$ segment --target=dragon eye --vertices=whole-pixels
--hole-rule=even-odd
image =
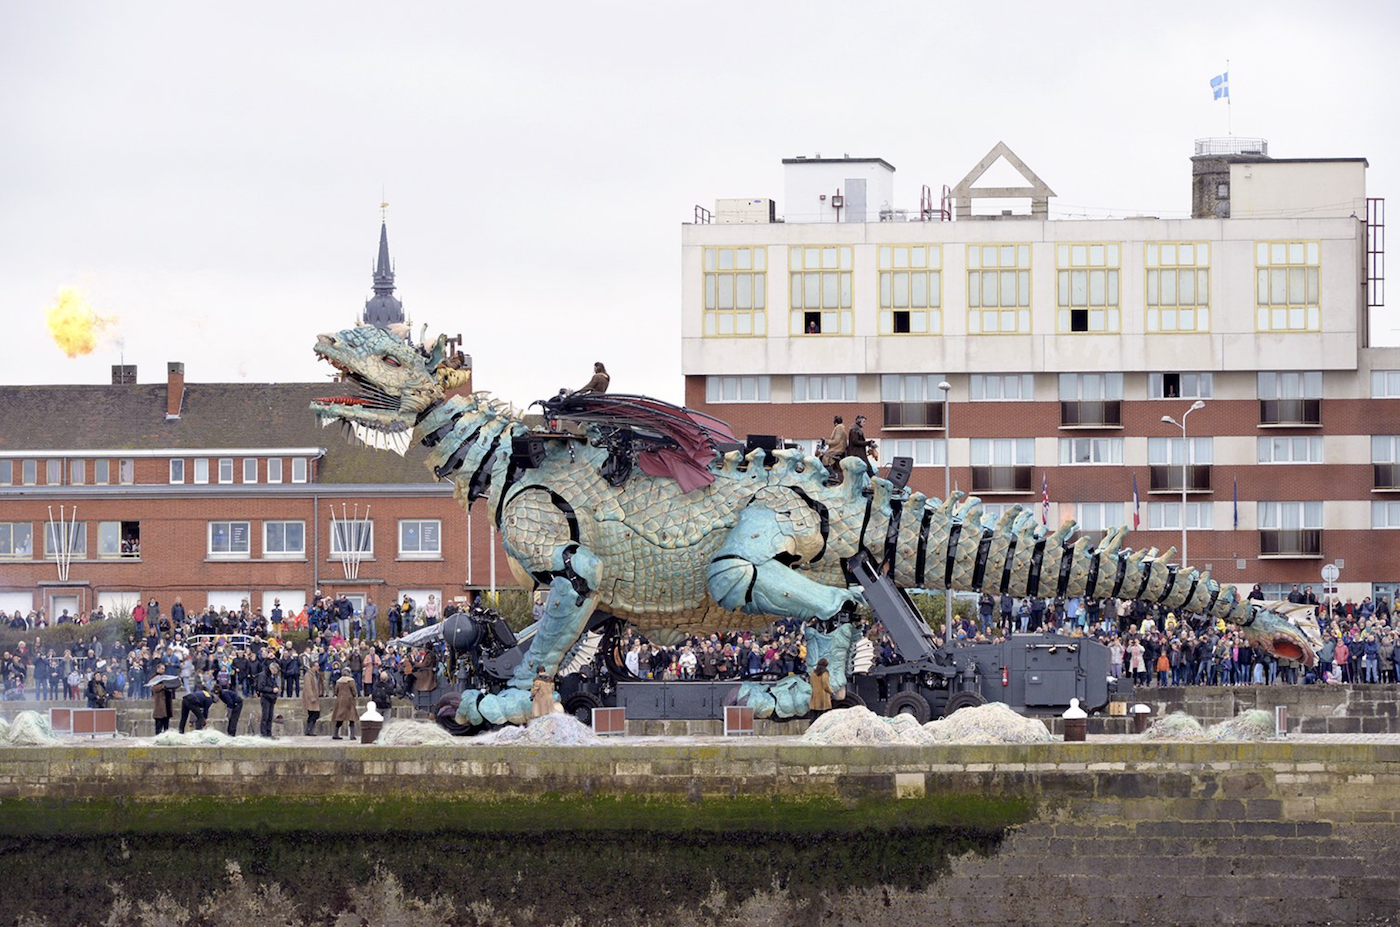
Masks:
[[[390,355],[386,355],[382,358],[384,362],[393,367],[401,367],[401,363],[394,357]]]

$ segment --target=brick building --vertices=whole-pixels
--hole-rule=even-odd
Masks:
[[[1383,301],[1383,201],[1366,196],[1364,158],[1272,160],[1262,139],[1200,140],[1192,162],[1191,219],[1051,220],[1046,204],[1054,192],[1004,145],[999,145],[954,188],[935,198],[925,186],[918,211],[894,209],[894,167],[879,158],[785,159],[787,210],[766,198],[720,200],[682,231],[682,335],[687,404],[732,422],[736,432],[778,434],[809,449],[831,431],[833,416],[864,414],[884,457],[914,457],[913,487],[942,497],[946,437],[954,487],[979,495],[993,516],[1015,502],[1041,512],[1043,490],[1052,526],[1071,516],[1090,534],[1137,521],[1132,547],[1180,547],[1182,517],[1189,531],[1189,562],[1225,580],[1283,593],[1295,582],[1321,592],[1320,567],[1339,565],[1341,597],[1393,596],[1400,573],[1400,405],[1400,349],[1371,346],[1371,314]],[[1023,176],[1024,186],[980,188],[979,177],[1000,158]],[[950,385],[945,433],[942,382]]]
[[[414,446],[405,457],[343,442],[339,427],[322,429],[307,404],[335,391],[331,382],[282,384],[187,383],[184,364],[170,363],[165,383],[137,384],[134,367],[114,367],[111,385],[0,386],[0,611],[46,609],[51,616],[126,606],[155,597],[166,612],[177,596],[189,611],[209,605],[236,607],[244,600],[268,613],[275,599],[295,614],[315,589],[345,593],[360,605],[371,595],[381,606],[407,592],[422,606],[432,594],[441,604],[471,588],[490,587],[497,565],[501,582],[510,582],[503,555],[492,556],[493,537],[484,511],[471,519],[424,465],[425,449]],[[404,321],[388,257],[387,230],[382,227],[373,297],[367,302],[364,321],[384,325]]]

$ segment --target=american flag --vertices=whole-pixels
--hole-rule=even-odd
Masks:
[[[1046,474],[1042,475],[1042,526],[1048,526],[1049,503],[1048,490],[1048,479]]]
[[[1140,528],[1140,506],[1138,484],[1136,474],[1133,475],[1133,507],[1132,526],[1135,531]]]

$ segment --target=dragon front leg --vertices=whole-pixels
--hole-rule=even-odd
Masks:
[[[496,693],[464,692],[457,714],[458,722],[478,726],[486,722],[493,724],[524,724],[530,720],[532,703],[530,688],[540,666],[544,667],[552,678],[557,673],[562,660],[581,635],[600,599],[601,567],[599,559],[588,549],[573,546],[558,551],[560,566],[550,583],[548,600],[529,649],[513,673],[505,689]]]
[[[711,561],[707,573],[710,594],[721,606],[751,614],[764,614],[797,619],[831,619],[859,604],[862,599],[854,590],[822,584],[787,566],[780,558],[799,557],[810,538],[802,510],[784,511],[753,506],[746,508]],[[793,676],[774,684],[746,683],[740,688],[740,702],[754,706],[756,715],[790,717],[804,714],[810,709],[811,688],[805,679]],[[843,676],[851,642],[851,628],[843,624],[830,634],[819,635],[819,650],[830,648],[828,663]],[[809,653],[811,665],[819,658]]]

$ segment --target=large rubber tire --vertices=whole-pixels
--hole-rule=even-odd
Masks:
[[[944,717],[950,716],[955,712],[964,708],[975,707],[986,704],[987,700],[980,693],[973,691],[963,691],[952,696],[946,704]]]
[[[917,692],[905,691],[896,694],[886,702],[886,715],[891,718],[901,714],[908,714],[914,717],[920,725],[927,723],[931,716],[931,709],[926,699]]]
[[[853,692],[848,686],[846,694],[843,698],[833,701],[832,709],[844,709],[856,707],[865,707],[865,703],[861,697]]]
[[[601,699],[589,692],[577,692],[564,703],[565,712],[586,725],[591,725],[593,710],[602,706]]]

